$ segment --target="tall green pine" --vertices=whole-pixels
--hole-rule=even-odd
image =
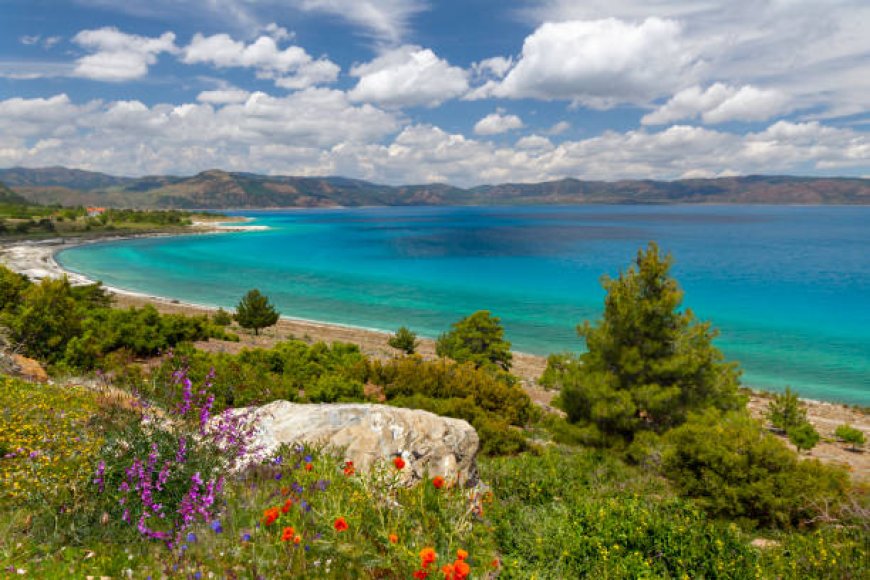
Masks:
[[[591,421],[603,433],[631,438],[635,432],[645,429],[660,432],[685,421],[688,412],[710,406],[722,409],[736,408],[739,372],[734,364],[725,363],[723,355],[711,342],[717,334],[708,323],[698,322],[690,310],[679,310],[684,294],[669,273],[672,263],[671,255],[661,256],[656,243],[650,243],[647,249],[639,251],[634,265],[614,279],[604,276],[601,283],[607,292],[603,318],[594,325],[587,321],[578,326],[578,334],[585,339],[588,350],[570,365],[562,362],[554,380],[562,389],[561,401],[571,421]]]
[[[278,321],[280,314],[270,303],[267,297],[262,294],[256,289],[251,289],[240,301],[236,309],[235,318],[241,327],[254,330],[256,336],[260,329],[274,325]]]

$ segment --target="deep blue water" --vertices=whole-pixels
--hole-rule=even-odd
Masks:
[[[113,286],[199,303],[233,307],[244,292],[255,286],[270,297],[284,315],[389,330],[405,325],[425,336],[435,337],[460,317],[484,308],[501,317],[515,349],[540,354],[582,348],[574,329],[579,321],[600,316],[604,294],[598,277],[626,269],[640,247],[653,240],[675,257],[673,272],[685,290],[685,304],[722,331],[717,343],[729,359],[740,361],[748,385],[776,391],[790,385],[806,397],[870,405],[870,207],[768,206],[724,206],[422,207],[242,212],[272,229],[262,232],[143,239],[79,247],[61,253],[58,260],[66,267]]]

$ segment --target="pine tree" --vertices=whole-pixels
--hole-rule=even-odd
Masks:
[[[504,330],[498,317],[492,317],[489,311],[478,311],[452,324],[452,330],[440,336],[436,344],[436,352],[439,356],[451,358],[458,362],[472,362],[477,368],[488,368],[508,371],[511,366],[512,355],[510,351],[511,343],[504,339]]]
[[[280,314],[269,302],[268,298],[260,293],[258,289],[251,289],[240,301],[236,309],[235,318],[241,327],[254,330],[256,336],[258,335],[259,329],[268,327],[273,325],[278,321]]]
[[[739,372],[734,364],[724,362],[724,355],[711,343],[718,333],[707,323],[698,322],[690,309],[679,310],[684,295],[676,281],[668,275],[673,261],[670,255],[662,256],[656,244],[651,242],[646,250],[639,250],[634,265],[614,279],[604,275],[601,282],[607,292],[603,318],[594,325],[587,321],[577,327],[578,335],[585,340],[588,351],[571,363],[561,360],[559,369],[551,369],[548,380],[562,389],[561,402],[571,421],[590,421],[604,434],[631,439],[636,431],[646,429],[660,432],[684,422],[689,411],[712,407],[729,409],[738,407],[737,391]]]
[[[397,330],[395,334],[390,337],[388,341],[389,346],[400,350],[409,355],[414,354],[418,343],[417,338],[417,334],[413,332],[403,325]]]

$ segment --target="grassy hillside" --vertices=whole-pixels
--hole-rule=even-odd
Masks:
[[[115,207],[202,209],[392,205],[576,204],[583,203],[775,203],[870,204],[870,180],[858,178],[827,178],[776,176],[758,176],[679,180],[675,181],[627,180],[612,182],[565,179],[543,183],[486,185],[465,189],[446,184],[391,186],[340,177],[313,177],[271,176],[215,170],[206,171],[190,177],[156,176],[125,178],[62,168],[33,169],[13,168],[0,171],[0,178],[22,196],[35,203],[71,205],[97,205]]]

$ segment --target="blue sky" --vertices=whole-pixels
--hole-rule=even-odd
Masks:
[[[711,177],[749,173],[870,176],[870,4],[855,0],[610,0],[606,1],[544,0],[123,0],[0,0],[0,167],[64,165],[121,175],[188,174],[211,168],[279,174],[352,176],[387,183],[449,182],[461,185],[574,177],[590,179]]]

